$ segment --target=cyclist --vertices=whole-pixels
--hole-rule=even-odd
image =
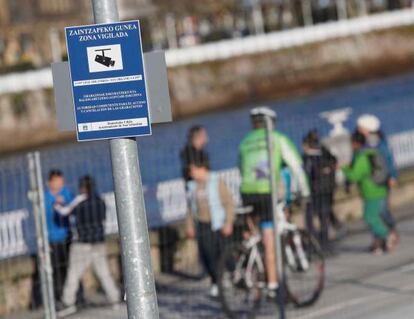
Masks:
[[[262,234],[265,253],[265,260],[269,293],[276,292],[278,285],[278,281],[276,267],[276,258],[275,253],[271,196],[271,189],[269,177],[269,168],[266,138],[265,117],[269,115],[275,122],[276,118],[276,113],[268,107],[258,107],[253,109],[250,113],[253,129],[242,141],[239,147],[240,167],[242,181],[241,184],[241,193],[244,206],[249,206],[253,207],[253,213],[259,220]],[[284,162],[289,168],[293,177],[297,182],[302,196],[308,198],[310,194],[309,187],[305,173],[302,167],[302,159],[297,149],[291,140],[286,135],[274,130],[273,135],[274,151],[273,158],[275,166],[277,182],[279,182],[281,175],[282,163]]]

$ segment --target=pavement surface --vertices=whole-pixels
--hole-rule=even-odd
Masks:
[[[338,255],[327,260],[327,272],[326,285],[320,300],[312,307],[299,309],[289,308],[287,314],[287,318],[304,319],[351,319],[355,318],[374,319],[409,319],[414,318],[414,218],[400,222],[399,227],[401,238],[400,243],[396,251],[380,256],[375,256],[368,253],[366,248],[371,240],[367,232],[350,235],[338,245]],[[157,278],[157,285],[160,313],[160,318],[212,318],[216,319],[224,318],[218,303],[206,296],[209,287],[207,279],[191,279],[181,276],[168,276],[162,275]],[[127,319],[126,310],[124,304],[117,309],[98,305],[81,310],[69,319]],[[26,313],[7,317],[7,319],[33,319],[42,318],[42,313]],[[260,318],[278,318],[278,314],[271,314]]]

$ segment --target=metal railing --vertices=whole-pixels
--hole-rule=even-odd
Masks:
[[[22,208],[12,211],[0,212],[0,259],[5,259],[22,255],[29,254],[30,252],[28,243],[31,239],[28,233],[30,229],[27,225],[30,220],[30,214],[28,208]],[[183,179],[179,178],[158,182],[153,190],[156,195],[150,199],[151,203],[147,201],[147,205],[158,207],[158,218],[151,224],[156,227],[184,220],[187,209],[185,183]],[[397,167],[401,169],[414,166],[414,131],[408,131],[406,132],[394,134],[389,137],[389,144],[394,156]],[[106,231],[107,235],[117,234],[118,230],[114,194],[111,190],[102,194],[104,200],[107,208]],[[217,171],[228,186],[233,196],[236,204],[241,202],[239,193],[240,179],[240,174],[237,167]]]

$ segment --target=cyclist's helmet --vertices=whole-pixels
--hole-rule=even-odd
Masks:
[[[268,107],[266,106],[260,106],[262,107],[258,107],[251,109],[250,114],[252,121],[258,121],[262,120],[267,116],[274,120],[275,121],[277,117],[277,113]]]

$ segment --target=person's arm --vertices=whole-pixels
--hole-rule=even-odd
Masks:
[[[180,155],[180,157],[182,173],[182,177],[187,181],[189,180],[189,163],[187,146],[186,146],[181,150]]]
[[[101,213],[101,217],[102,221],[105,221],[106,219],[106,205],[104,200],[100,197],[99,196],[100,205]]]
[[[397,180],[398,176],[398,173],[396,167],[394,158],[390,148],[389,148],[388,144],[384,141],[383,153],[386,159],[388,168],[389,169],[390,177],[395,180]]]
[[[280,141],[281,145],[282,157],[285,162],[289,167],[293,176],[298,183],[301,194],[304,198],[310,196],[310,190],[306,174],[302,166],[302,161],[298,151],[295,145],[285,136],[281,136]]]
[[[65,206],[58,204],[55,205],[54,208],[60,215],[67,216],[71,214],[72,212],[79,204],[85,200],[86,200],[87,196],[82,194],[75,197],[75,198],[69,205]]]
[[[370,174],[370,164],[368,158],[365,156],[357,156],[352,166],[348,167],[345,167],[342,169],[344,174],[348,181],[357,183]]]
[[[303,168],[306,174],[309,179],[313,179],[315,175],[314,170],[314,164],[310,157],[305,155],[303,158]]]
[[[225,236],[230,236],[233,231],[233,226],[235,218],[235,208],[234,201],[232,195],[230,191],[226,185],[222,180],[220,180],[219,185],[219,190],[221,202],[225,210],[226,214],[225,224],[224,225],[222,231]]]
[[[191,239],[195,237],[195,231],[194,222],[193,213],[190,207],[189,207],[187,211],[185,223],[186,225],[186,236]]]

